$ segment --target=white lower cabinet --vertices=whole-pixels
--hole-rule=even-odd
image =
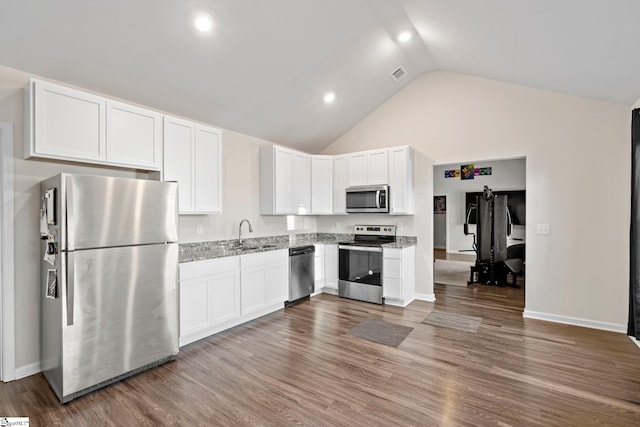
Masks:
[[[241,276],[241,313],[243,317],[254,314],[263,315],[281,307],[288,297],[288,251],[284,250],[274,251],[244,255],[240,256]]]
[[[179,344],[182,346],[282,308],[288,296],[288,250],[279,250],[217,259],[184,263],[180,264],[180,335]]]
[[[323,291],[329,293],[337,294],[338,288],[338,246],[335,244],[324,244],[324,284]]]
[[[181,346],[205,337],[222,329],[225,324],[240,318],[240,261],[239,257],[224,258],[180,264],[180,342]]]
[[[324,244],[315,244],[314,271],[314,295],[322,292],[324,287],[325,277],[325,271],[324,262],[325,254],[324,250],[325,246]]]
[[[411,246],[403,249],[389,248],[384,248],[383,253],[383,296],[385,299],[385,304],[406,306],[415,299],[415,246]]]

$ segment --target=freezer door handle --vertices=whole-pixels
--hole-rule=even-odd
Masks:
[[[67,302],[66,300],[67,310],[66,316],[67,318],[67,325],[70,326],[74,324],[74,284],[75,280],[74,273],[74,253],[64,254],[67,259],[66,273],[66,290]]]

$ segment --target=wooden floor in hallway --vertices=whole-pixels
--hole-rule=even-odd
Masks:
[[[522,290],[475,285],[470,287],[436,286],[437,302],[415,301],[405,308],[352,301],[325,294],[182,348],[176,360],[61,406],[41,374],[0,385],[0,416],[29,416],[32,426],[67,425],[161,426],[166,425],[264,425],[371,426],[492,425],[537,426],[640,425],[640,350],[626,335],[522,318]],[[378,319],[415,328],[396,349],[352,336],[346,333],[365,319]],[[432,310],[482,317],[477,333],[421,323]]]

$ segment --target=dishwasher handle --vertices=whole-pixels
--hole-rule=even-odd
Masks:
[[[303,255],[316,252],[315,251],[315,246],[302,246],[304,247],[290,248],[289,251],[289,256],[294,256]]]

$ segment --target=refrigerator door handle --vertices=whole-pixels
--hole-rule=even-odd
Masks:
[[[66,284],[66,293],[67,299],[66,303],[67,307],[67,311],[66,315],[67,321],[67,325],[70,326],[74,324],[74,284],[75,280],[74,273],[74,253],[66,254],[65,255],[67,259],[66,273],[67,271]]]
[[[65,177],[66,199],[62,199],[62,203],[66,208],[66,221],[64,225],[64,229],[67,235],[65,236],[67,244],[65,249],[70,250],[75,250],[75,236],[74,227],[69,227],[68,225],[69,223],[74,224],[76,219],[73,192],[74,185],[73,181],[71,177]]]

